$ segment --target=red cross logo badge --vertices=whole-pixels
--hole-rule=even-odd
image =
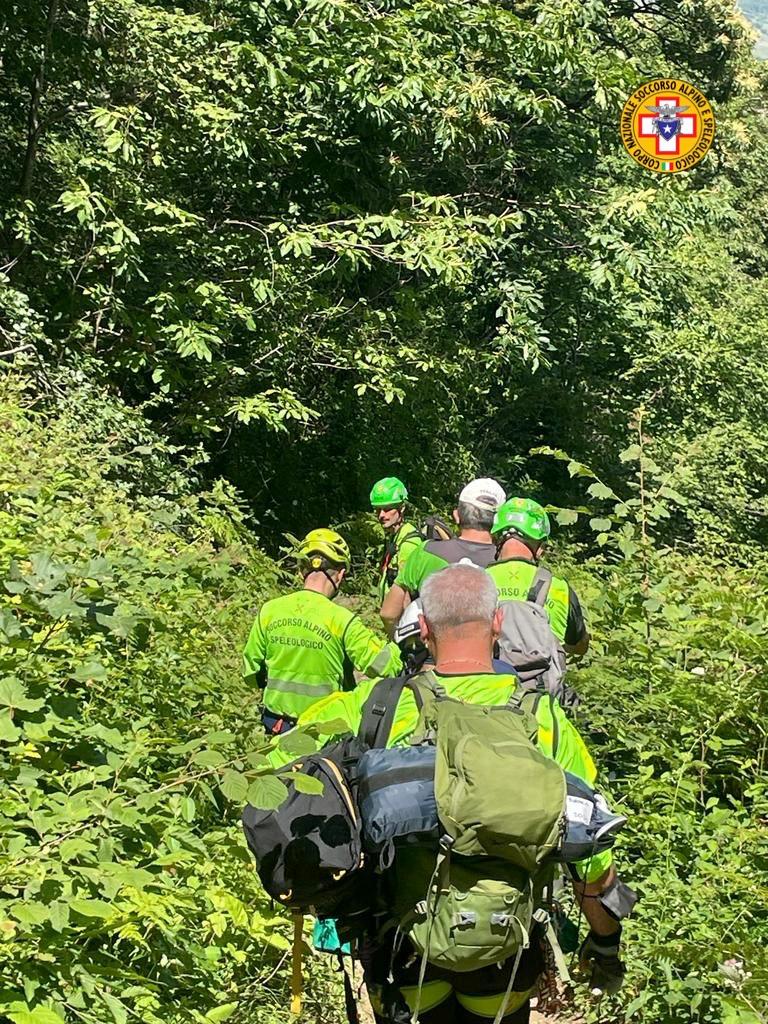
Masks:
[[[639,118],[640,124],[638,134],[640,138],[655,138],[656,157],[678,156],[680,152],[680,138],[695,138],[698,134],[697,113],[684,114],[690,109],[688,104],[681,103],[681,95],[659,95],[655,106],[645,107],[650,113]]]

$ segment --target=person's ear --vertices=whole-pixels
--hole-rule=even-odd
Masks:
[[[342,582],[345,577],[347,572],[346,568],[342,567],[337,570],[336,577],[336,582],[337,586],[340,586]]]
[[[536,559],[539,560],[543,555],[546,548],[545,542],[540,542],[534,553]]]
[[[497,607],[492,620],[492,633],[494,644],[498,639],[502,630],[503,618],[503,610],[500,606]]]
[[[454,509],[452,513],[452,516],[453,520],[457,526],[460,526],[460,521],[458,509]]]
[[[428,644],[431,639],[431,633],[427,622],[423,614],[419,614],[420,638],[424,644]]]

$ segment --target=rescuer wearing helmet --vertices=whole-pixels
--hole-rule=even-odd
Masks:
[[[320,698],[354,686],[353,669],[372,677],[397,675],[402,666],[398,648],[376,636],[352,611],[332,602],[351,564],[349,548],[341,536],[331,529],[317,529],[308,533],[297,549],[298,567],[304,582],[303,589],[268,601],[259,610],[243,653],[245,679],[263,686],[263,723],[267,732],[276,735],[293,727],[298,717]]]
[[[468,561],[482,568],[492,564],[496,556],[496,549],[489,531],[497,509],[505,501],[506,495],[500,484],[492,478],[478,478],[469,482],[461,491],[453,517],[459,529],[459,537],[431,540],[421,545],[405,567],[401,568],[392,586],[381,605],[380,614],[386,629],[391,634],[410,601],[418,597],[421,585],[428,576],[450,564]]]
[[[498,508],[491,530],[497,549],[497,561],[486,569],[498,587],[500,601],[519,600],[532,600],[531,590],[539,561],[544,551],[546,541],[550,534],[550,521],[545,509],[535,501],[517,497],[508,500]],[[578,597],[575,592],[564,579],[553,575],[544,605],[552,630],[567,652],[579,655],[586,653],[589,643],[589,637]]]
[[[404,484],[396,477],[385,477],[374,484],[370,493],[370,503],[385,533],[386,537],[379,570],[379,579],[377,587],[379,602],[383,601],[400,570],[412,553],[420,547],[422,540],[420,532],[416,526],[405,521],[405,504],[408,498],[408,493]]]

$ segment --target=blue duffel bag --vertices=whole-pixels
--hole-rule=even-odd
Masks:
[[[551,858],[562,862],[569,863],[585,860],[614,846],[617,834],[627,822],[627,818],[611,811],[602,795],[580,778],[567,771],[565,773],[567,790],[564,834],[558,849]]]
[[[361,756],[358,767],[358,787],[357,794],[362,820],[363,842],[369,849],[378,850],[399,840],[418,841],[436,837],[440,833],[434,787],[436,747],[420,746],[368,750]]]

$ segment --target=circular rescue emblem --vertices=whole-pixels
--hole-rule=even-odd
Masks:
[[[621,115],[620,130],[622,142],[633,159],[648,170],[664,173],[673,173],[690,169],[702,160],[712,144],[715,134],[715,120],[711,106],[705,96],[694,86],[684,81],[675,79],[656,79],[639,87],[626,102]]]

